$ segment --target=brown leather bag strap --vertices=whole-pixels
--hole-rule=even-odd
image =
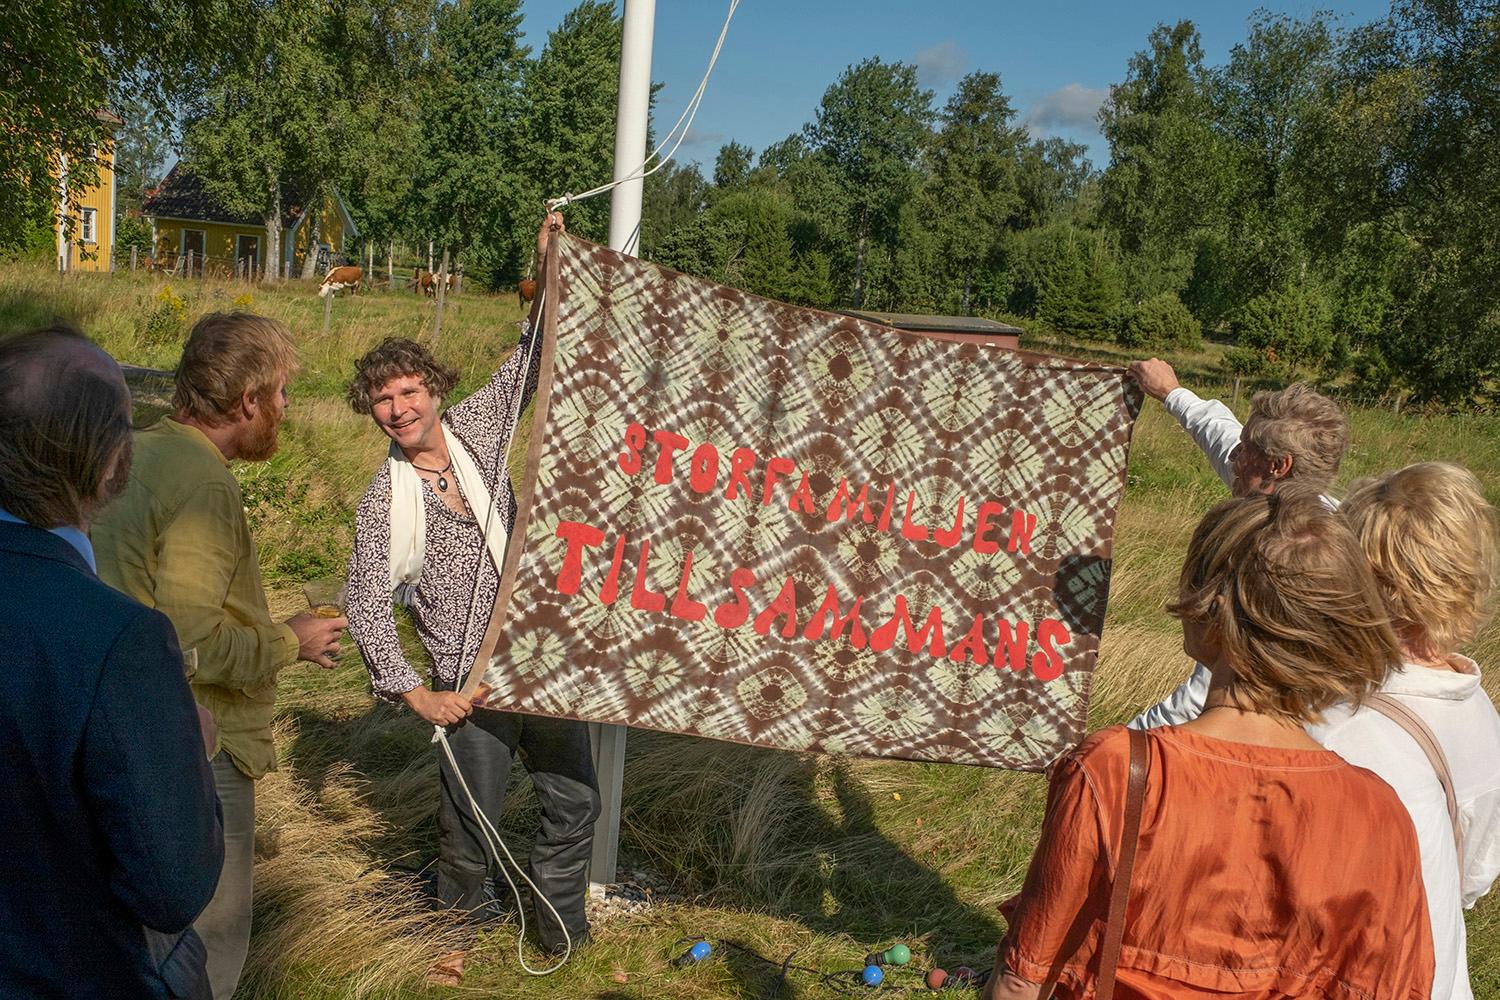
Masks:
[[[1138,844],[1149,764],[1149,742],[1145,731],[1128,730],[1129,746],[1129,768],[1122,831],[1108,906],[1104,933],[1101,941],[1096,986],[1096,1000],[1112,1000],[1126,919],[1126,912]],[[1060,955],[1053,972],[1043,984],[1039,993],[1039,1000],[1050,1000],[1063,964]]]
[[[1149,747],[1145,731],[1131,729],[1129,733],[1130,747],[1129,775],[1122,833],[1115,875],[1112,886],[1106,926],[1101,947],[1096,992],[1097,1000],[1112,1000],[1126,920],[1126,913],[1138,843],[1149,760]]]
[[[1376,693],[1365,700],[1366,705],[1395,722],[1414,740],[1427,757],[1444,792],[1460,868],[1463,866],[1463,848],[1459,814],[1451,772],[1443,749],[1435,734],[1415,712],[1390,695]]]

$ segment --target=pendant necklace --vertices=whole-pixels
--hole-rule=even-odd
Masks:
[[[412,467],[420,471],[437,475],[436,485],[439,492],[445,493],[449,487],[449,482],[444,474],[453,468],[451,459],[442,469],[429,469],[416,465],[413,461]]]

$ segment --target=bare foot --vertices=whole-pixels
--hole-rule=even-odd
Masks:
[[[434,985],[453,987],[461,985],[463,977],[466,952],[458,951],[444,955],[434,962],[427,972],[426,981]]]

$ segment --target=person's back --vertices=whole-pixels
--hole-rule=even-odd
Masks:
[[[1415,835],[1398,798],[1380,779],[1327,751],[1259,746],[1222,740],[1178,728],[1150,730],[1149,773],[1115,995],[1123,1000],[1226,993],[1240,1000],[1329,996],[1402,998],[1427,995],[1418,985],[1432,975]],[[1121,835],[1128,770],[1127,732],[1117,727],[1097,733],[1057,765],[1050,808],[1064,810],[1058,820],[1088,832],[1100,854],[1112,855]],[[1048,901],[1046,909],[1095,921],[1078,961],[1097,952],[1109,893],[1107,873],[1069,870],[1095,853],[1072,843],[1055,852],[1042,844],[1033,878],[1072,889],[1075,899]],[[1029,920],[1023,905],[1008,916],[1023,929],[1006,962],[1027,979],[1045,979],[1072,923]]]
[[[1036,1000],[1054,970],[1061,998],[1081,1000],[1106,981],[1110,951],[1101,947],[1106,926],[1123,930],[1116,995],[1135,999],[1216,995],[1246,1000],[1329,997],[1412,1000],[1429,996],[1435,964],[1415,832],[1399,798],[1376,775],[1349,764],[1313,740],[1304,728],[1332,706],[1367,698],[1401,656],[1369,563],[1349,527],[1308,489],[1233,498],[1213,508],[1194,532],[1169,612],[1183,622],[1183,651],[1205,666],[1211,678],[1201,715],[1180,726],[1143,734],[1118,727],[1096,735],[1054,767],[1041,840],[1020,896],[1008,905],[1009,931],[998,947],[992,1000]],[[1131,740],[1147,748],[1139,835],[1125,841]],[[1137,854],[1124,914],[1108,909],[1125,849]]]
[[[0,674],[0,826],[5,836],[6,877],[0,883],[0,997],[201,997],[206,987],[201,943],[186,929],[211,896],[222,858],[222,839],[204,745],[173,630],[167,619],[102,584],[93,573],[91,548],[83,531],[96,508],[110,497],[129,456],[128,395],[113,363],[75,333],[47,331],[0,344],[0,575],[8,582],[0,623],[8,664]]]
[[[1343,511],[1370,559],[1402,649],[1404,663],[1386,676],[1379,692],[1416,716],[1436,738],[1451,776],[1463,851],[1459,854],[1444,792],[1432,762],[1413,738],[1397,722],[1369,706],[1337,705],[1308,731],[1325,746],[1386,780],[1403,802],[1417,831],[1437,961],[1433,995],[1440,1000],[1467,1000],[1473,995],[1468,976],[1464,910],[1489,891],[1500,871],[1500,716],[1482,687],[1479,665],[1456,652],[1471,643],[1492,612],[1500,560],[1500,527],[1476,477],[1463,468],[1445,463],[1421,463],[1354,483]]]

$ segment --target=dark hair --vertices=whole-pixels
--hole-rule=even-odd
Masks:
[[[348,387],[347,394],[348,401],[355,412],[367,415],[371,413],[370,394],[392,379],[410,375],[418,375],[433,397],[444,397],[458,382],[460,375],[458,371],[437,361],[424,346],[412,340],[401,338],[387,338],[367,353],[355,363],[355,374]]]
[[[233,421],[232,414],[246,391],[263,400],[279,389],[281,380],[291,379],[297,369],[297,353],[288,328],[279,321],[243,311],[207,313],[195,323],[186,342],[176,374],[173,405],[179,411],[210,426],[222,426]]]
[[[0,507],[26,522],[42,528],[85,524],[97,508],[119,493],[125,483],[131,451],[130,397],[121,376],[109,377],[109,359],[78,330],[62,323],[0,340]]]

